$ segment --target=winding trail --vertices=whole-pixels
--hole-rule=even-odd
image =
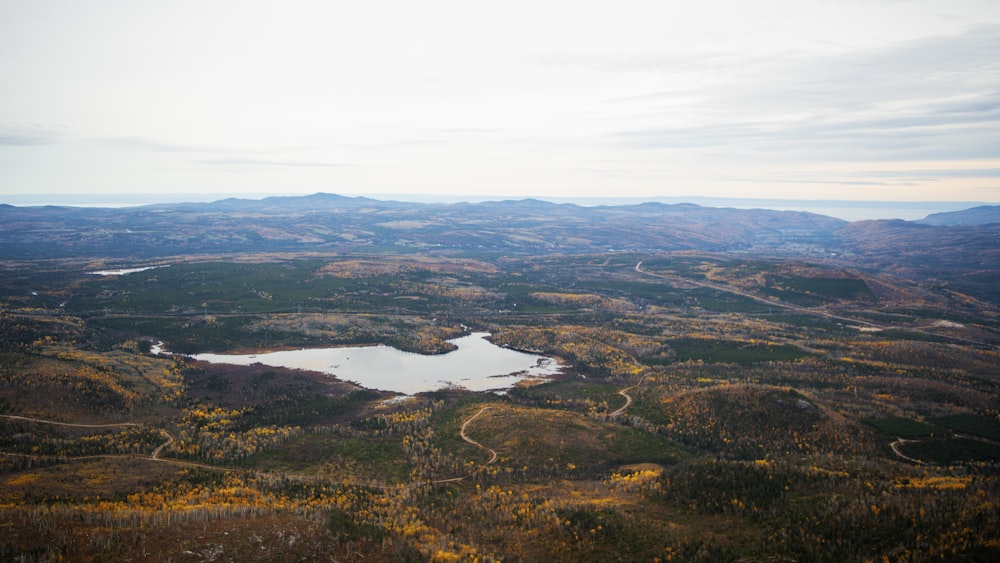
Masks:
[[[890,446],[892,450],[897,456],[901,458],[919,465],[923,465],[924,462],[918,459],[913,458],[906,455],[900,451],[899,446],[911,442],[919,442],[919,440],[906,440],[902,438],[897,438],[897,440],[891,443]]]
[[[629,387],[619,390],[617,394],[622,396],[627,400],[623,406],[608,414],[608,418],[614,418],[626,411],[633,401],[632,397],[627,393],[642,384],[646,377],[645,374],[639,381],[639,382]]]
[[[636,272],[647,276],[669,280],[679,280],[702,287],[732,294],[756,301],[770,307],[776,307],[801,313],[815,315],[837,320],[864,325],[868,327],[880,329],[892,328],[883,325],[860,319],[838,315],[821,309],[799,306],[755,295],[735,288],[688,278],[658,274],[641,269],[642,261],[639,261],[634,268]]]
[[[153,451],[151,455],[151,459],[159,461],[167,461],[163,460],[159,457],[163,449],[169,446],[174,442],[174,437],[165,429],[160,430],[166,435],[167,441],[160,445]]]
[[[495,462],[498,457],[498,453],[493,449],[483,445],[469,437],[466,433],[466,429],[470,423],[481,415],[487,410],[495,408],[491,406],[484,406],[479,411],[463,422],[460,431],[460,437],[465,441],[481,449],[488,451],[491,455],[490,459],[483,465],[489,465]]]
[[[489,405],[483,407],[478,411],[464,421],[460,429],[459,435],[464,441],[490,453],[491,457],[483,466],[489,465],[497,461],[498,457],[498,453],[493,449],[488,447],[469,437],[466,433],[467,426],[486,411],[495,408]],[[462,476],[432,481],[436,484],[462,481],[472,476],[472,473]]]
[[[724,292],[750,299],[770,307],[775,307],[799,313],[818,316],[848,323],[855,327],[862,324],[865,328],[883,330],[898,329],[969,344],[992,350],[998,349],[995,345],[978,340],[946,334],[942,334],[919,327],[896,326],[881,324],[857,318],[840,315],[828,311],[823,308],[812,308],[795,305],[763,297],[724,285],[700,281],[679,276],[673,276],[654,273],[641,268],[642,262],[640,259],[634,268],[636,272],[646,276],[672,281],[679,281],[718,291]]]
[[[131,454],[102,454],[82,456],[65,457],[60,459],[71,460],[126,458],[149,459],[159,462],[218,471],[230,471],[229,468],[215,466],[182,460],[160,458],[161,452],[175,441],[174,437],[165,429],[160,430],[166,437],[166,441],[153,450],[150,456]],[[36,423],[61,426],[83,428],[143,427],[143,425],[135,423],[118,423],[96,424],[70,423],[13,415],[0,415],[0,418]],[[32,454],[24,454],[0,452],[0,454],[22,457],[38,457]]]
[[[139,427],[142,425],[135,423],[118,423],[96,424],[69,423],[35,418],[12,415],[0,415],[0,418],[4,418],[12,420],[17,420],[44,424],[82,428],[99,428],[122,427]]]

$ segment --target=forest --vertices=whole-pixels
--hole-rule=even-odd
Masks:
[[[53,257],[0,261],[0,560],[9,561],[818,561],[996,561],[1000,553],[1000,311],[995,302],[959,287],[827,258],[687,251],[528,254],[372,252],[285,252],[158,257],[142,260]],[[265,365],[237,366],[196,361],[189,355],[381,344],[420,354],[448,354],[454,338],[473,331],[486,331],[497,346],[557,357],[566,367],[561,375],[496,392],[471,392],[455,385],[410,396],[356,385],[326,374]]]

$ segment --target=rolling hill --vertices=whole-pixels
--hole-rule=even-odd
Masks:
[[[996,214],[996,207],[933,215],[922,221],[862,221],[851,223],[826,216],[803,212],[705,207],[691,204],[648,203],[616,206],[584,206],[552,203],[533,199],[447,204],[411,203],[321,193],[300,197],[272,197],[259,200],[227,199],[210,203],[165,204],[127,208],[0,207],[0,257],[5,259],[74,258],[105,258],[134,261],[168,257],[270,252],[354,253],[358,252],[427,253],[468,256],[575,254],[615,251],[646,252],[700,251],[815,260],[833,260],[855,266],[885,270],[914,279],[946,284],[992,300],[1000,298],[993,287],[1000,267],[1000,223],[985,223]]]

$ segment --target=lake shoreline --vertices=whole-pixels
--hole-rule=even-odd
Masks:
[[[369,389],[409,394],[453,388],[461,388],[471,391],[493,391],[510,389],[526,381],[533,382],[563,378],[571,367],[560,358],[519,351],[499,346],[490,341],[488,332],[470,332],[462,336],[447,340],[457,348],[447,353],[427,355],[402,350],[383,344],[371,346],[341,346],[268,351],[245,354],[221,354],[207,353],[186,355],[191,361],[245,366],[257,364],[316,372]],[[161,343],[150,349],[154,353],[165,353]]]

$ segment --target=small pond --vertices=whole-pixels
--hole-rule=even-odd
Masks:
[[[346,347],[296,350],[240,355],[214,354],[198,354],[190,357],[201,361],[239,365],[263,364],[272,366],[310,370],[333,375],[342,380],[354,382],[366,388],[411,394],[451,387],[461,387],[471,391],[507,390],[520,381],[531,378],[545,378],[560,374],[564,366],[556,359],[499,347],[486,340],[490,333],[478,332],[449,341],[457,346],[457,350],[441,355],[425,355],[406,352],[387,346]]]

